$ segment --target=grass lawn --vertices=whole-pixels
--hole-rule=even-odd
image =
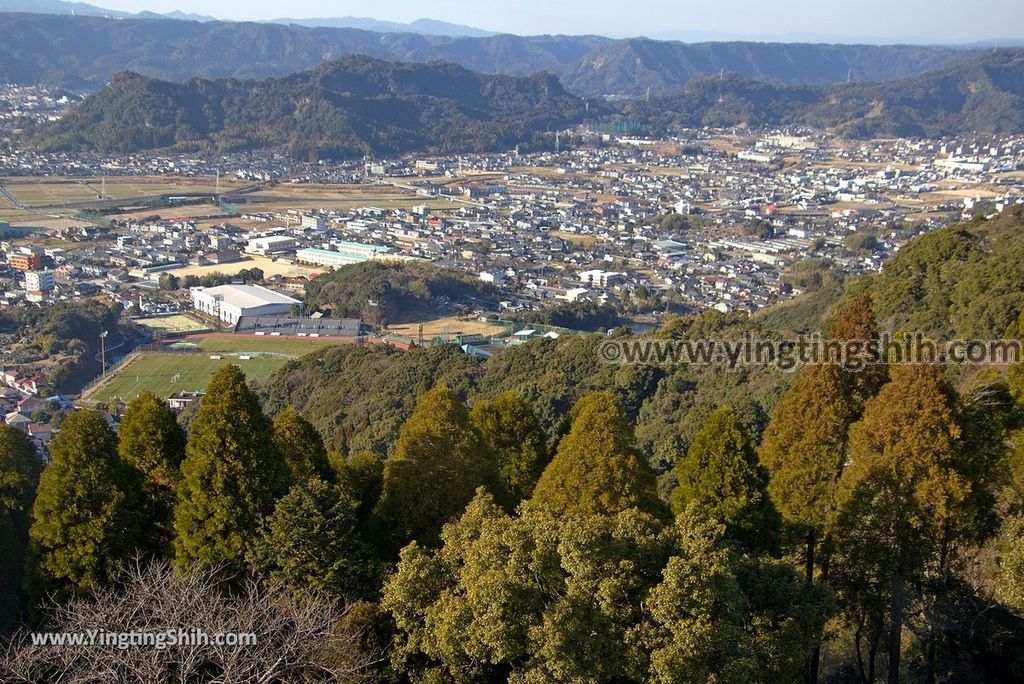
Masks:
[[[306,338],[261,336],[237,334],[229,336],[214,336],[203,338],[200,344],[202,350],[213,353],[233,353],[242,354],[253,353],[278,354],[296,357],[304,355],[325,347],[345,343],[336,339],[324,338]]]
[[[257,337],[253,335],[222,335],[207,337],[197,341],[178,343],[185,345],[197,345],[202,351],[197,353],[145,352],[121,368],[104,384],[91,392],[85,399],[97,402],[112,403],[118,401],[126,403],[147,388],[162,399],[180,391],[194,391],[204,389],[220,367],[228,362],[239,365],[250,380],[264,380],[290,360],[328,346],[340,344],[338,340]],[[210,355],[222,355],[223,359],[211,359]],[[240,357],[252,355],[248,360]]]
[[[143,354],[122,368],[102,386],[87,397],[91,401],[111,403],[118,401],[127,403],[144,389],[148,389],[161,398],[166,398],[175,392],[203,390],[220,367],[228,362],[238,364],[245,372],[249,379],[266,379],[287,362],[288,358],[255,358],[247,360],[226,356],[221,360],[210,359],[208,354],[182,354],[154,352]]]

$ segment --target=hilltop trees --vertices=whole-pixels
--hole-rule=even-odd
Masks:
[[[432,552],[412,543],[403,550],[400,563],[384,588],[382,606],[396,622],[397,637],[392,657],[394,668],[427,681],[605,682],[620,681],[678,682],[737,681],[792,681],[814,640],[822,614],[817,596],[786,566],[746,569],[723,540],[721,527],[692,512],[669,524],[634,508],[611,514],[581,514],[565,518],[531,506],[519,516],[508,516],[485,492],[480,492],[461,517],[444,528],[441,548]],[[754,579],[767,574],[774,582],[768,591]]]
[[[100,413],[82,410],[70,414],[50,446],[51,462],[42,473],[33,510],[33,523],[30,531],[32,584],[37,598],[47,594],[63,598],[102,586],[110,580],[120,563],[131,557],[142,542],[140,533],[143,523],[138,496],[141,483],[137,473],[118,457],[115,436]]]
[[[32,506],[39,480],[42,464],[34,446],[25,434],[13,427],[3,424],[0,428],[0,585],[7,588],[0,597],[0,631],[15,623],[22,601],[25,556],[27,548]]]
[[[725,525],[727,536],[739,542],[746,549],[770,550],[777,545],[779,518],[767,494],[768,476],[759,463],[751,441],[731,407],[722,407],[711,413],[695,436],[685,457],[675,466],[679,485],[672,494],[672,507],[678,514],[693,505],[704,515]]]
[[[470,414],[470,421],[480,434],[484,445],[494,456],[503,481],[514,501],[519,501],[529,497],[548,460],[546,437],[530,405],[513,393],[504,392],[492,400],[481,400],[475,404]]]
[[[843,532],[836,537],[842,560],[839,567],[841,585],[867,588],[876,611],[884,605],[889,626],[887,642],[888,680],[894,684],[900,680],[903,628],[908,615],[913,588],[921,583],[925,567],[934,558],[947,553],[957,518],[974,514],[964,508],[973,487],[966,468],[969,458],[965,452],[955,395],[944,380],[941,367],[926,365],[903,365],[893,368],[891,382],[866,404],[863,419],[850,429],[850,464],[843,474],[838,525]]]
[[[305,482],[313,478],[318,478],[330,482],[334,477],[322,439],[314,426],[308,421],[292,406],[288,406],[278,414],[273,423],[273,438],[274,444],[286,463],[291,481],[298,483]]]
[[[413,414],[401,429],[394,453],[385,463],[381,495],[374,512],[381,531],[395,551],[413,539],[429,545],[437,542],[443,525],[460,514],[472,498],[477,487],[484,485],[501,496],[504,492],[493,455],[485,447],[478,432],[471,424],[465,406],[449,388],[438,386],[422,394],[417,401]]]
[[[145,390],[129,403],[122,417],[119,431],[118,452],[123,460],[140,472],[144,483],[144,495],[152,510],[148,517],[160,548],[169,547],[173,524],[173,511],[177,496],[177,490],[181,477],[180,468],[185,452],[185,434],[176,421],[175,415],[152,392]]]
[[[584,397],[573,407],[570,432],[560,442],[554,457],[541,476],[528,504],[565,516],[597,514],[613,514],[632,507],[662,515],[665,507],[657,497],[655,475],[636,448],[632,427],[608,393],[594,393]]]
[[[271,423],[261,410],[257,396],[247,387],[243,372],[235,365],[225,365],[212,379],[199,411],[191,425],[175,512],[175,564],[180,568],[220,568],[227,572],[241,568],[250,541],[254,538],[264,517],[272,511],[274,503],[287,489],[287,467],[274,444]]]
[[[322,591],[339,598],[347,598],[372,595],[377,567],[372,552],[362,541],[357,531],[357,502],[340,488],[314,476],[297,484],[277,504],[257,542],[252,557],[255,565],[268,580],[289,586]]]

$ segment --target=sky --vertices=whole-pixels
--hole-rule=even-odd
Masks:
[[[525,35],[548,33],[578,34],[591,33],[615,37],[640,36],[664,37],[668,34],[717,34],[721,37],[817,37],[892,41],[953,43],[1024,39],[1024,0],[703,0],[505,0],[499,3],[492,0],[305,0],[301,3],[284,3],[276,0],[97,0],[91,3],[114,10],[168,12],[174,10],[198,13],[231,20],[357,16],[404,22],[426,17],[490,30]]]

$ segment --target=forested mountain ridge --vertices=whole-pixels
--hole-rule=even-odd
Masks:
[[[129,70],[163,80],[182,80],[195,77],[256,79],[289,74],[350,54],[364,54],[385,60],[409,62],[450,61],[477,72],[518,75],[547,71],[558,76],[569,91],[582,96],[637,96],[678,94],[690,79],[723,71],[779,84],[818,84],[895,79],[962,62],[975,53],[971,50],[934,46],[898,46],[770,44],[732,42],[688,44],[640,39],[616,40],[595,36],[514,36],[462,37],[428,36],[405,32],[381,33],[345,28],[312,28],[248,22],[202,22],[130,18],[114,20],[98,17],[0,13],[0,82],[45,83],[89,90],[99,89],[118,71]]]
[[[67,116],[34,132],[33,139],[42,149],[94,149],[111,153],[160,148],[199,149],[233,149],[288,145],[297,157],[313,159],[424,151],[444,153],[506,149],[541,133],[583,121],[585,102],[565,92],[555,77],[545,74],[523,77],[481,75],[449,63],[401,64],[352,55],[284,78],[255,81],[193,79],[182,83],[158,81],[127,72],[118,74],[104,90],[88,97]]]
[[[533,144],[542,133],[590,120],[621,116],[650,124],[655,133],[679,127],[806,124],[853,137],[892,136],[941,136],[967,133],[1006,134],[1024,132],[1024,50],[1000,50],[978,56],[966,64],[900,81],[832,86],[778,86],[735,77],[701,78],[689,84],[683,96],[589,104],[567,92],[553,75],[539,73],[529,77],[493,76],[472,72],[451,63],[403,64],[354,55],[287,77],[257,81],[191,79],[182,83],[163,82],[128,72],[117,75],[105,89],[88,97],[60,121],[43,125],[30,134],[30,141],[45,150],[95,149],[104,152],[126,152],[162,148],[226,150],[289,144],[296,157],[312,159],[412,152],[446,153],[506,149],[520,143]]]
[[[974,132],[997,135],[1024,132],[1024,50],[1006,49],[979,54],[963,64],[896,81],[818,86],[779,85],[750,80],[731,74],[696,79],[688,84],[682,95],[625,102],[622,107],[629,118],[654,124],[657,128],[748,125],[753,126],[804,125],[833,130],[852,137],[866,138],[883,136],[934,137]]]

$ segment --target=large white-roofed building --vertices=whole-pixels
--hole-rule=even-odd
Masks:
[[[206,288],[200,287],[192,288],[193,304],[197,310],[234,326],[242,316],[289,316],[293,306],[302,306],[301,301],[257,285],[236,285],[232,284]]]

